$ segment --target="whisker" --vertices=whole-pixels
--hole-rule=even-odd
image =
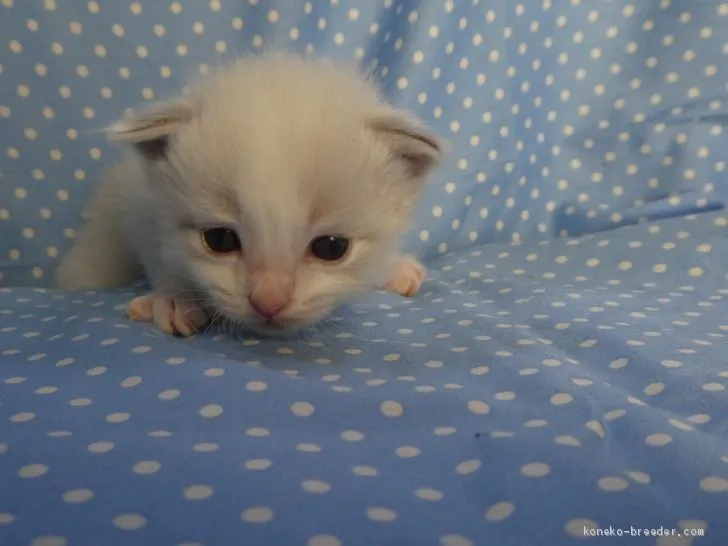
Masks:
[[[214,311],[211,319],[208,323],[203,333],[206,333],[216,327],[223,317],[221,313]]]

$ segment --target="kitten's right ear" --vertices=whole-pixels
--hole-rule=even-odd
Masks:
[[[112,141],[130,143],[147,158],[153,160],[163,159],[166,155],[170,137],[190,121],[193,115],[193,107],[188,101],[182,99],[160,105],[124,118],[107,128],[107,134]]]
[[[411,115],[405,112],[396,111],[388,111],[369,120],[368,126],[375,131],[378,136],[386,142],[394,155],[406,165],[408,172],[413,180],[424,181],[428,174],[440,163],[446,146],[442,140]]]

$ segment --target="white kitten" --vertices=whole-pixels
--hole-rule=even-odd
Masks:
[[[262,332],[288,331],[311,324],[326,316],[337,304],[361,292],[382,287],[409,296],[418,290],[426,271],[415,259],[399,255],[399,243],[428,174],[440,162],[441,142],[414,119],[384,103],[373,85],[360,75],[331,63],[277,53],[243,59],[196,86],[189,96],[124,119],[108,129],[112,140],[130,143],[133,153],[122,163],[111,170],[87,209],[87,222],[58,269],[57,284],[64,289],[95,288],[126,285],[146,273],[154,290],[130,302],[129,317],[152,322],[166,332],[190,336],[206,323],[212,313]]]

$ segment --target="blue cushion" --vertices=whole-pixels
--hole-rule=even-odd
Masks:
[[[421,294],[410,300],[383,293],[341,311],[329,322],[292,340],[266,340],[211,331],[195,339],[179,340],[125,319],[122,308],[132,292],[62,293],[40,289],[6,289],[0,292],[0,401],[0,543],[13,545],[182,544],[229,545],[513,545],[578,543],[585,533],[671,528],[705,534],[704,544],[726,544],[728,369],[725,359],[727,215],[713,213],[540,245],[494,245],[447,255],[435,262]],[[634,544],[656,544],[654,537],[634,537]]]

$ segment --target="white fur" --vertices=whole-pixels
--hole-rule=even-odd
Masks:
[[[292,274],[295,284],[290,304],[279,317],[282,327],[295,328],[321,319],[338,303],[362,292],[384,286],[398,258],[400,239],[427,175],[440,159],[440,142],[412,118],[384,103],[375,86],[354,72],[328,62],[275,53],[241,60],[194,87],[189,96],[121,121],[109,129],[112,139],[131,143],[133,153],[110,172],[90,205],[88,221],[58,270],[58,286],[65,288],[95,288],[128,284],[144,271],[156,292],[171,298],[191,298],[228,318],[257,328],[262,326],[247,301],[253,276],[270,270]],[[349,256],[341,263],[323,263],[306,254],[310,240],[321,235],[344,235],[354,242]],[[244,247],[240,254],[214,256],[203,245],[199,231],[221,225],[236,230]],[[169,136],[166,156],[155,159],[145,152],[145,144]]]

